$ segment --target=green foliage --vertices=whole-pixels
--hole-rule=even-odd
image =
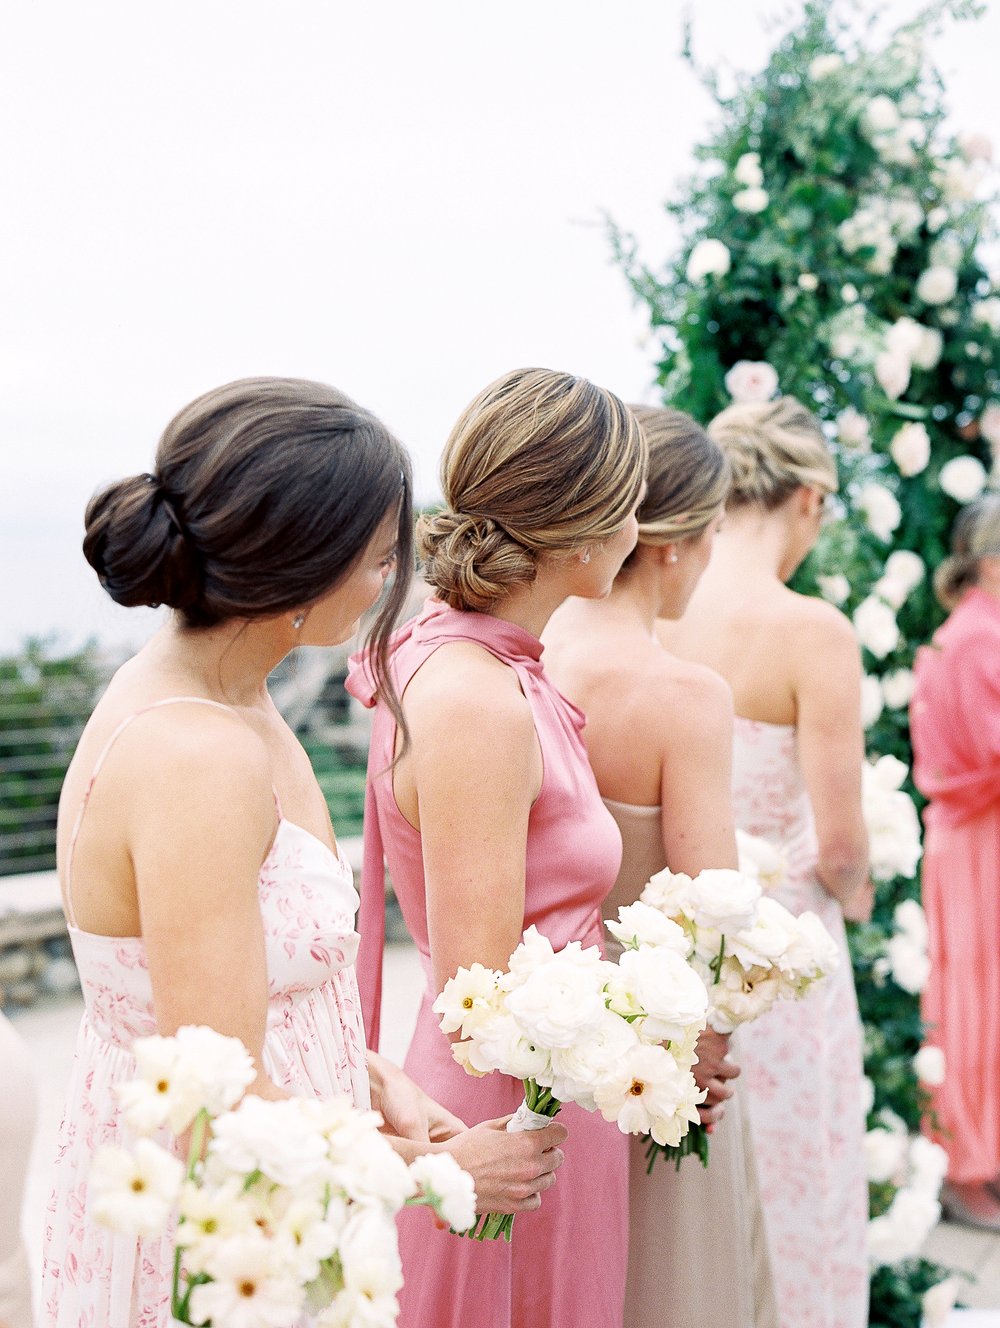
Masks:
[[[726,376],[739,361],[766,362],[776,370],[781,392],[801,398],[822,419],[838,458],[842,520],[829,525],[797,579],[796,588],[841,600],[826,578],[847,578],[843,609],[851,615],[870,598],[895,613],[899,639],[887,648],[863,633],[870,751],[912,761],[905,702],[883,700],[880,678],[911,668],[915,652],[942,619],[928,575],[902,595],[885,578],[887,554],[898,549],[917,553],[928,571],[944,558],[959,502],[941,484],[942,467],[960,457],[967,477],[1000,465],[990,451],[1000,440],[1000,299],[980,247],[997,236],[992,198],[985,197],[980,143],[956,141],[946,127],[942,82],[923,52],[926,35],[948,19],[975,18],[982,7],[962,0],[940,0],[896,33],[879,39],[875,19],[858,28],[857,7],[807,0],[800,24],[781,37],[765,69],[722,96],[712,76],[704,79],[718,100],[717,126],[696,154],[700,166],[667,206],[682,236],[679,252],[658,268],[641,261],[634,239],[611,225],[611,244],[659,344],[655,375],[665,400],[705,422],[731,402]],[[911,1063],[924,1038],[917,998],[896,983],[886,951],[898,903],[918,895],[917,881],[880,882],[874,918],[851,936],[859,999],[866,1030],[866,1069],[875,1086],[873,1117],[888,1109],[915,1130],[927,1105]],[[931,1265],[911,1261],[877,1269],[872,1282],[872,1325],[918,1325],[920,1294],[941,1276]],[[906,423],[925,427],[930,448],[924,464],[906,458],[898,434]],[[872,1215],[887,1211],[894,1191],[892,1185],[872,1187]],[[879,526],[878,513],[898,502],[898,523]]]

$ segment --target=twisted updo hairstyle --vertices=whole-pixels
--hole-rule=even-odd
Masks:
[[[836,493],[838,486],[836,465],[818,421],[796,398],[785,396],[762,403],[737,403],[723,410],[708,426],[708,433],[724,450],[731,468],[732,480],[728,504],[731,508],[752,505],[771,511],[780,506],[800,487],[816,488],[823,493]]]
[[[649,446],[646,496],[638,510],[639,545],[659,546],[699,535],[705,530],[725,502],[730,488],[730,467],[723,450],[691,416],[672,407],[631,406]]]
[[[562,553],[605,540],[622,529],[636,505],[646,471],[647,447],[636,419],[616,396],[581,377],[535,368],[509,372],[482,391],[462,413],[446,444],[442,460],[443,511],[420,517],[416,534],[424,575],[438,597],[455,609],[489,612],[516,587],[534,582],[541,555]]]
[[[955,608],[964,593],[979,581],[979,559],[985,556],[1000,556],[1000,493],[988,493],[971,502],[959,512],[953,525],[951,540],[952,553],[937,568],[934,575],[934,589],[939,602],[949,611]]]
[[[153,471],[118,481],[97,493],[86,507],[84,553],[110,596],[122,606],[169,605],[189,629],[207,628],[230,619],[260,619],[302,609],[337,586],[353,568],[388,512],[398,513],[398,571],[376,619],[371,637],[382,668],[386,638],[407,595],[413,560],[411,466],[404,448],[374,416],[335,388],[305,380],[263,377],[237,381],[204,394],[179,412],[168,425],[158,445]]]

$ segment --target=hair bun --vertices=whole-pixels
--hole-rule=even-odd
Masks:
[[[440,598],[452,607],[487,612],[517,585],[530,584],[535,578],[537,567],[536,556],[490,517],[445,510],[421,516],[417,529],[417,541],[425,578]]]
[[[935,594],[940,604],[949,612],[955,608],[965,592],[977,582],[978,574],[978,560],[969,554],[956,553],[945,558],[934,572],[933,583]]]
[[[125,607],[165,605],[190,612],[201,598],[203,573],[199,555],[176,510],[175,503],[155,476],[144,474],[117,481],[95,495],[87,506],[85,517],[84,553],[111,598]]]

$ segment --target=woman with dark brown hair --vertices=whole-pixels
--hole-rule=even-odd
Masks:
[[[198,1023],[242,1039],[256,1060],[257,1076],[249,1090],[265,1098],[348,1095],[381,1111],[404,1157],[445,1147],[472,1173],[485,1208],[516,1211],[550,1182],[564,1129],[513,1141],[496,1122],[470,1130],[381,1058],[366,1053],[355,975],[357,893],[307,757],[272,703],[265,682],[277,663],[296,645],[328,646],[351,637],[399,564],[371,634],[375,686],[393,714],[400,708],[384,674],[385,642],[406,592],[412,555],[410,463],[402,447],[375,417],[332,388],[301,380],[266,378],[237,382],[203,395],[174,418],[161,439],[153,472],[114,483],[90,501],[83,550],[111,597],[123,605],[169,605],[172,616],[140,652],[117,671],[84,731],[61,793],[58,838],[59,871],[85,1006],[45,1232],[43,1323],[64,1328],[159,1328],[167,1319],[172,1250],[169,1237],[141,1241],[109,1232],[95,1220],[87,1176],[94,1151],[123,1133],[115,1087],[134,1073],[133,1039]]]

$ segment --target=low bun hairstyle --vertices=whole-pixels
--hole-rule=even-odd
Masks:
[[[948,611],[953,610],[967,590],[978,583],[979,575],[979,559],[985,556],[1000,557],[1000,493],[988,493],[970,503],[959,512],[953,525],[951,541],[952,553],[937,568],[934,575],[934,589],[939,602]]]
[[[838,486],[836,466],[818,420],[795,398],[785,396],[769,402],[734,404],[717,415],[708,426],[708,433],[724,450],[731,468],[732,480],[728,505],[733,508],[752,504],[770,512],[780,506],[800,487],[816,488],[823,493],[836,493]]]
[[[646,496],[638,510],[639,545],[658,546],[699,535],[706,529],[725,502],[730,488],[730,467],[723,450],[691,416],[670,407],[632,406],[632,411],[639,423],[649,448]]]
[[[463,412],[445,445],[441,474],[445,505],[442,511],[420,517],[416,534],[425,577],[439,598],[455,609],[489,612],[515,587],[533,583],[542,555],[562,553],[609,538],[623,527],[635,507],[645,475],[648,449],[635,418],[615,395],[579,377],[542,369],[522,369],[506,374],[481,392]]]
[[[86,509],[84,553],[111,597],[123,606],[168,605],[189,629],[207,628],[231,619],[260,619],[302,609],[334,588],[351,571],[388,513],[398,512],[398,572],[376,618],[372,636],[380,679],[384,676],[385,642],[407,594],[413,559],[411,469],[405,449],[376,418],[333,387],[298,379],[256,378],[237,381],[204,394],[174,416],[158,443],[154,472],[115,482],[94,496]]]

